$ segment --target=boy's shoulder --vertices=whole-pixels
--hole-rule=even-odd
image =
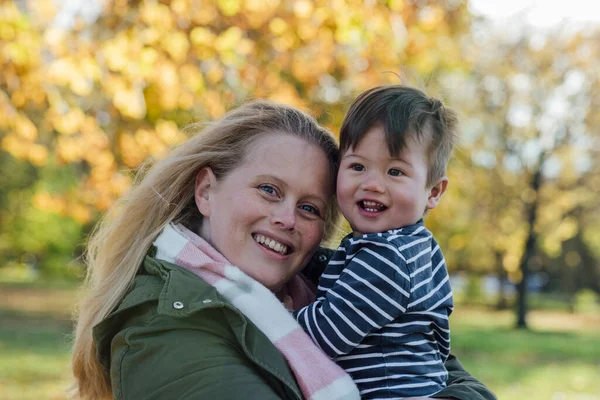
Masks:
[[[351,249],[353,253],[363,247],[374,246],[377,248],[394,248],[395,252],[410,256],[416,251],[419,252],[426,246],[430,246],[434,240],[432,234],[423,224],[421,220],[415,224],[397,229],[392,229],[384,232],[364,234],[353,238],[351,234],[347,236],[342,240],[342,245],[347,250]]]
[[[356,241],[358,239],[366,241],[378,241],[399,242],[412,241],[414,240],[432,237],[432,233],[423,225],[423,220],[420,220],[414,224],[407,226],[389,230],[384,232],[363,234],[364,235],[352,238]],[[350,235],[345,238],[351,237]]]

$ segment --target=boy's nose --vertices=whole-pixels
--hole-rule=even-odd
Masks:
[[[380,193],[384,191],[384,186],[380,178],[377,174],[372,174],[368,176],[367,176],[365,180],[362,181],[361,188],[362,190],[372,192],[376,192]]]

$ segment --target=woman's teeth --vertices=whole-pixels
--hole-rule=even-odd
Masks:
[[[283,255],[287,254],[288,250],[287,246],[276,241],[261,234],[256,234],[258,235],[254,235],[254,237],[255,241],[262,245],[271,249],[278,253],[282,254]]]
[[[369,212],[378,212],[382,211],[387,208],[387,207],[382,204],[378,202],[370,201],[361,201],[363,209]]]

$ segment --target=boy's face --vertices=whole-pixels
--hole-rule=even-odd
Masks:
[[[439,199],[445,190],[448,182],[445,176],[432,186],[427,187],[429,137],[417,143],[411,136],[406,142],[406,146],[397,157],[392,157],[387,147],[383,125],[377,124],[371,127],[355,148],[350,148],[343,154],[337,180],[337,193],[340,209],[352,228],[355,236],[367,233],[377,233],[414,224],[421,218],[426,210],[435,208]]]

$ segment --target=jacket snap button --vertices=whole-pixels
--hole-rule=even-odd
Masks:
[[[319,261],[323,262],[327,261],[327,256],[323,254],[319,256],[318,259]]]
[[[182,302],[178,301],[177,301],[173,303],[173,308],[177,309],[181,309],[184,308],[184,304]]]

